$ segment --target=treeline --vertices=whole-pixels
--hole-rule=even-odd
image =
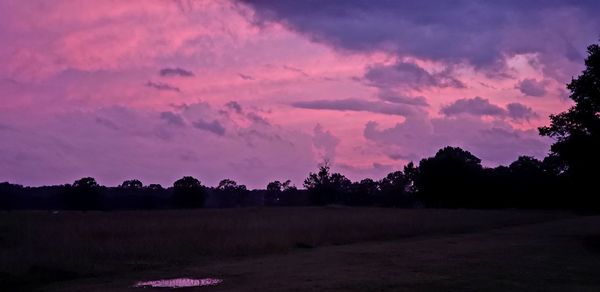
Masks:
[[[249,190],[243,185],[228,179],[223,180],[215,187],[206,187],[195,177],[187,176],[174,182],[172,186],[165,188],[157,184],[144,185],[138,180],[127,180],[117,187],[107,187],[99,185],[94,178],[86,177],[69,184],[56,186],[28,187],[6,183],[0,184],[0,209],[52,209],[85,210],[192,208],[220,208],[258,206],[346,205],[353,206],[373,206],[411,208],[419,207],[468,208],[571,208],[579,207],[563,197],[569,190],[567,182],[555,160],[549,157],[542,161],[526,156],[520,157],[508,166],[489,168],[483,167],[479,158],[461,148],[445,147],[437,152],[435,156],[421,160],[417,167],[411,162],[401,170],[390,173],[380,180],[366,179],[357,182],[353,182],[340,173],[332,173],[330,166],[326,163],[319,167],[317,172],[309,174],[300,190],[287,181],[275,181],[268,184],[265,189]]]
[[[275,181],[270,183],[263,190],[248,190],[245,186],[228,179],[221,181],[217,187],[205,187],[194,177],[183,177],[167,188],[154,184],[145,186],[138,180],[125,181],[120,187],[102,187],[92,178],[83,178],[70,185],[39,187],[26,187],[5,183],[0,184],[0,209],[135,209],[266,206],[326,205],[335,204],[358,206],[472,208],[538,208],[599,209],[600,153],[600,46],[595,44],[588,47],[588,56],[585,61],[586,69],[567,85],[574,105],[565,112],[550,116],[551,125],[539,129],[540,135],[551,137],[555,140],[547,157],[540,161],[532,157],[522,156],[509,165],[492,168],[483,167],[479,158],[460,148],[446,147],[438,151],[435,156],[423,159],[416,165],[411,163],[379,180],[365,179],[358,182],[352,182],[340,173],[332,173],[329,164],[321,165],[317,172],[308,174],[301,191],[288,182]]]
[[[287,188],[284,195],[270,196],[268,190],[248,190],[245,186],[228,179],[222,180],[217,187],[209,187],[202,185],[198,179],[190,176],[186,176],[176,181],[171,187],[164,187],[159,184],[143,185],[141,181],[136,179],[124,181],[120,186],[110,187],[99,185],[93,177],[84,177],[71,184],[35,187],[28,187],[5,182],[0,184],[0,210],[36,209],[57,210],[120,210],[153,209],[218,208],[245,207],[249,206],[290,205],[308,205],[307,191]]]

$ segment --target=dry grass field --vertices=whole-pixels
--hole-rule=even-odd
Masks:
[[[197,288],[201,291],[259,291],[305,290],[372,291],[418,290],[435,291],[439,288],[475,288],[485,282],[475,273],[482,273],[505,284],[495,288],[510,288],[512,283],[519,287],[534,288],[527,280],[527,272],[534,278],[540,268],[544,276],[550,276],[570,268],[563,261],[580,261],[571,268],[578,269],[591,264],[574,257],[564,258],[576,249],[563,250],[566,238],[572,239],[584,254],[576,254],[586,260],[598,263],[590,275],[600,267],[596,234],[600,234],[599,219],[558,212],[503,210],[439,210],[431,209],[409,210],[373,208],[249,208],[242,209],[105,212],[0,212],[0,284],[9,291],[112,291],[129,290],[136,280],[188,276],[213,276],[225,279],[222,286]],[[542,260],[530,270],[519,266],[530,255]]]

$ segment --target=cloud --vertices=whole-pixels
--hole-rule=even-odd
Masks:
[[[448,105],[442,107],[440,111],[443,114],[447,116],[456,116],[464,114],[475,116],[487,116],[501,118],[509,118],[515,121],[524,120],[528,121],[532,118],[538,117],[537,113],[534,112],[533,109],[521,103],[515,102],[507,104],[505,108],[499,106],[491,103],[490,100],[479,97],[472,98],[467,98],[459,99]]]
[[[238,73],[238,75],[241,79],[246,80],[255,80],[255,78],[249,75],[244,74],[240,73]]]
[[[448,116],[463,114],[469,114],[477,116],[502,116],[506,114],[506,110],[496,105],[490,103],[488,99],[486,99],[479,97],[470,98],[465,98],[457,100],[450,104],[443,107],[442,106],[441,113]]]
[[[537,113],[534,112],[532,108],[526,106],[520,103],[510,103],[506,106],[507,112],[507,116],[514,120],[524,120],[528,121],[529,119],[538,117]]]
[[[178,114],[171,112],[165,111],[167,112],[161,112],[160,114],[160,118],[165,121],[170,125],[179,126],[184,126],[185,122],[182,116]]]
[[[283,65],[282,68],[289,71],[297,73],[305,77],[309,77],[309,74],[308,74],[304,71],[301,69],[294,67],[286,65]]]
[[[299,108],[321,110],[353,111],[370,112],[391,115],[408,116],[414,114],[416,110],[412,106],[403,104],[379,102],[348,98],[349,99],[329,100],[301,101],[292,103],[292,106]]]
[[[413,97],[409,96],[398,95],[392,92],[387,92],[383,91],[378,94],[379,98],[385,101],[393,103],[404,104],[419,106],[428,107],[429,105],[425,97],[421,96],[417,96]]]
[[[247,118],[254,123],[258,124],[267,125],[267,126],[271,125],[269,121],[268,121],[263,117],[253,112],[248,112],[246,115]]]
[[[193,77],[194,73],[190,71],[180,68],[164,68],[159,71],[160,76],[167,77],[173,77],[177,76],[182,77]]]
[[[148,87],[153,88],[157,90],[164,91],[168,91],[181,92],[180,88],[170,85],[166,83],[149,81],[145,84]]]
[[[459,99],[448,105],[442,107],[440,111],[443,114],[447,116],[456,116],[464,114],[475,116],[487,116],[501,118],[509,118],[515,121],[524,120],[528,121],[532,118],[538,117],[537,113],[534,112],[533,109],[521,103],[515,102],[507,104],[505,108],[499,106],[491,103],[490,100],[479,97],[475,97],[470,99],[468,98]]]
[[[524,94],[530,96],[537,97],[544,96],[547,92],[546,88],[547,82],[542,81],[538,81],[534,79],[524,79],[517,84],[516,87],[518,89]]]
[[[11,130],[0,130],[0,179],[27,185],[62,184],[83,176],[93,176],[103,185],[116,185],[129,178],[134,177],[148,183],[160,183],[167,186],[183,176],[191,174],[207,185],[216,185],[223,177],[230,177],[253,188],[262,187],[275,176],[288,178],[300,184],[308,172],[313,170],[318,161],[313,150],[312,135],[279,126],[266,127],[256,124],[239,124],[229,119],[218,120],[218,124],[225,128],[227,135],[213,135],[192,127],[176,127],[164,122],[177,116],[190,121],[201,115],[205,124],[212,126],[214,120],[220,117],[219,108],[201,102],[170,110],[171,115],[158,111],[120,107],[110,107],[86,111],[74,110],[46,116],[43,120],[23,119],[21,113],[6,113],[0,116],[0,124]],[[252,147],[248,147],[247,138],[241,134],[250,132],[273,139],[255,138]],[[261,168],[241,168],[240,163],[251,160],[261,164]],[[116,131],[96,121],[99,117],[119,126]]]
[[[336,146],[340,143],[340,139],[335,136],[329,131],[324,130],[320,124],[317,124],[313,130],[313,144],[320,152],[320,156],[324,159],[333,161],[335,158]]]
[[[225,134],[226,130],[225,128],[219,121],[215,120],[209,122],[202,119],[198,119],[198,120],[192,123],[195,128],[211,132],[219,136],[223,136]]]
[[[239,114],[242,113],[242,108],[240,104],[238,102],[234,101],[231,101],[227,103],[226,102],[225,106],[230,109],[234,110],[235,112]]]
[[[412,1],[370,1],[366,0],[334,1],[300,1],[290,0],[272,1],[238,0],[254,10],[253,20],[260,25],[271,22],[278,22],[316,42],[323,43],[339,50],[363,53],[382,52],[391,53],[401,57],[412,57],[450,64],[466,64],[493,73],[502,67],[505,57],[517,54],[538,54],[546,72],[568,78],[561,70],[565,63],[580,62],[586,45],[596,40],[598,36],[596,28],[600,26],[600,20],[595,13],[600,10],[600,1],[522,1],[516,0],[485,2],[464,0],[452,1],[439,0],[422,2]]]
[[[551,142],[550,140],[539,136],[535,130],[520,130],[501,120],[483,121],[479,117],[467,116],[461,116],[452,118],[444,117],[430,119],[426,117],[409,117],[403,122],[389,128],[380,129],[379,123],[371,122],[366,124],[363,134],[365,138],[378,144],[390,158],[397,159],[417,161],[422,158],[434,155],[436,151],[442,147],[450,145],[464,148],[474,153],[482,159],[486,165],[508,164],[520,155],[528,155],[540,158],[545,156]]]
[[[435,73],[430,73],[413,63],[407,62],[396,62],[395,64],[389,65],[385,65],[379,64],[368,67],[364,77],[368,84],[380,88],[388,88],[401,87],[415,89],[422,89],[432,87],[444,87],[465,88],[464,84],[450,75],[449,72]]]

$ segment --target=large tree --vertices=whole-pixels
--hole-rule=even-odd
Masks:
[[[344,203],[345,197],[350,192],[351,181],[341,174],[339,173],[331,173],[329,163],[326,162],[318,168],[320,169],[316,174],[311,172],[304,182],[304,187],[309,191],[311,204],[316,205],[339,204]]]
[[[206,193],[205,188],[198,179],[190,176],[186,176],[174,182],[173,187],[173,193],[175,206],[181,208],[198,208],[203,206],[206,198]]]
[[[420,199],[429,206],[436,207],[479,207],[483,198],[479,188],[479,184],[482,172],[481,160],[469,152],[457,147],[452,147],[448,146],[439,150],[435,156],[421,160],[418,169],[415,180],[415,186],[418,192]]]
[[[594,44],[587,48],[588,56],[585,61],[586,68],[579,76],[571,81],[567,86],[570,91],[570,99],[574,101],[574,105],[565,112],[550,116],[551,122],[549,126],[539,128],[540,135],[553,137],[555,141],[551,148],[551,156],[557,158],[564,166],[564,174],[572,184],[572,189],[580,193],[590,193],[597,185],[598,165],[600,165],[600,45]]]

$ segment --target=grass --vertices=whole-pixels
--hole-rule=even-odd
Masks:
[[[0,285],[17,289],[35,289],[53,282],[85,278],[105,277],[132,272],[188,265],[201,262],[271,254],[283,254],[294,250],[371,241],[382,241],[403,238],[473,232],[507,226],[546,221],[566,217],[564,213],[525,211],[449,210],[409,210],[370,208],[250,208],[242,209],[143,211],[111,212],[62,212],[55,214],[48,212],[0,212]]]

